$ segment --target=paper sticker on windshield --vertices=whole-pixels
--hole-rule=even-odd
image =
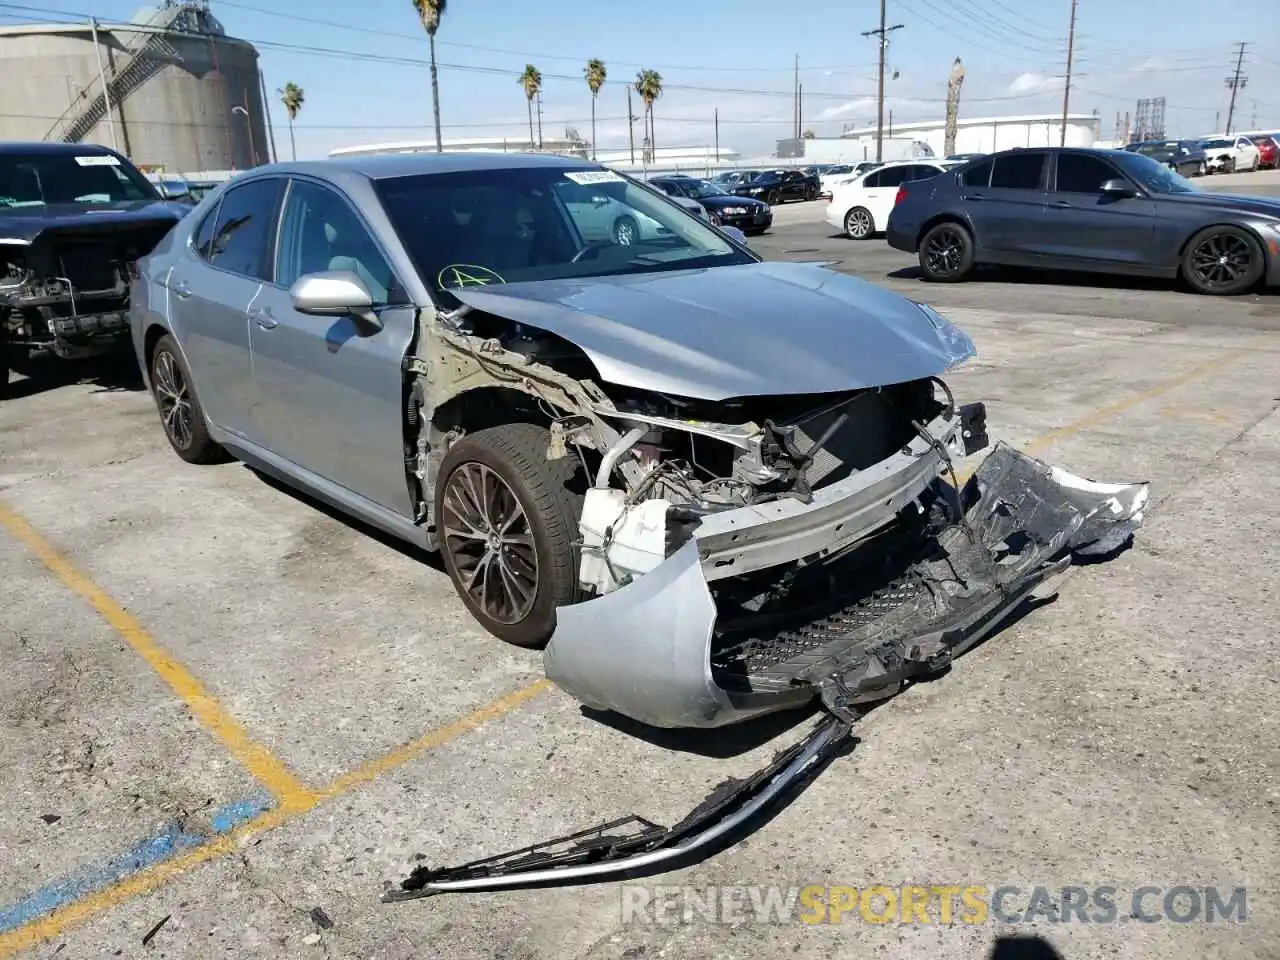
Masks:
[[[75,159],[80,166],[119,166],[119,159],[112,155],[92,155],[90,156],[76,156]]]
[[[580,185],[587,186],[603,183],[624,182],[624,178],[612,171],[606,170],[598,171],[578,171],[568,172],[564,174],[566,178]]]

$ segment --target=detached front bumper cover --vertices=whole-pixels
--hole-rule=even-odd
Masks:
[[[1101,484],[1068,473],[999,444],[959,493],[953,516],[898,580],[855,605],[809,625],[792,656],[804,658],[803,680],[821,699],[829,714],[808,736],[750,779],[723,784],[679,824],[667,829],[634,816],[531,847],[451,868],[420,867],[382,899],[392,902],[456,891],[476,891],[579,882],[674,867],[721,841],[821,767],[845,742],[863,704],[885,699],[914,678],[935,674],[997,627],[1031,595],[1051,592],[1048,585],[1078,558],[1103,559],[1126,547],[1143,518],[1150,492],[1148,483]]]

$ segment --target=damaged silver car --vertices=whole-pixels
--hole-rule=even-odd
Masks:
[[[998,445],[965,483],[957,462],[988,445],[983,405],[958,403],[942,377],[975,354],[969,337],[929,307],[817,265],[764,262],[734,238],[631,179],[591,163],[547,156],[431,154],[363,157],[259,167],[210,195],[141,263],[131,298],[133,340],[173,449],[190,463],[237,457],[410,542],[439,552],[463,602],[486,631],[515,645],[543,648],[547,676],[582,703],[661,727],[717,727],[819,697],[833,715],[847,719],[917,675],[939,670],[1083,552],[1107,553],[1126,541],[1143,516],[1145,484],[1096,484]],[[615,230],[627,218],[654,230]]]

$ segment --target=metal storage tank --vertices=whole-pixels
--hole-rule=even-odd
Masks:
[[[264,89],[255,48],[248,42],[227,37],[205,0],[167,0],[161,5],[141,9],[129,24],[37,24],[0,27],[0,89],[5,90],[5,116],[0,117],[0,139],[92,142],[114,147],[141,166],[176,173],[204,170],[244,169],[270,161],[272,155],[264,108]]]

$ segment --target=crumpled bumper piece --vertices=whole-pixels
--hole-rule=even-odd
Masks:
[[[912,675],[939,669],[990,631],[1021,602],[1071,564],[1073,556],[1112,553],[1124,544],[1141,522],[1150,491],[1146,483],[1104,484],[1084,479],[998,444],[965,486],[952,516],[930,534],[920,551],[888,585],[863,594],[851,583],[849,600],[812,616],[798,614],[792,626],[725,640],[713,651],[717,614],[696,536],[650,573],[611,594],[558,610],[558,627],[543,656],[547,676],[588,707],[614,711],[655,727],[717,727],[790,706],[820,694],[828,708],[847,717],[853,705],[893,694]]]
[[[635,816],[621,818],[577,833],[455,867],[440,868],[420,867],[382,897],[384,902],[399,902],[450,892],[474,892],[605,879],[626,873],[658,871],[704,852],[775,802],[783,792],[816,775],[848,738],[850,726],[830,716],[814,728],[803,740],[778,754],[770,764],[746,780],[729,779],[721,784],[677,825],[666,828]]]

